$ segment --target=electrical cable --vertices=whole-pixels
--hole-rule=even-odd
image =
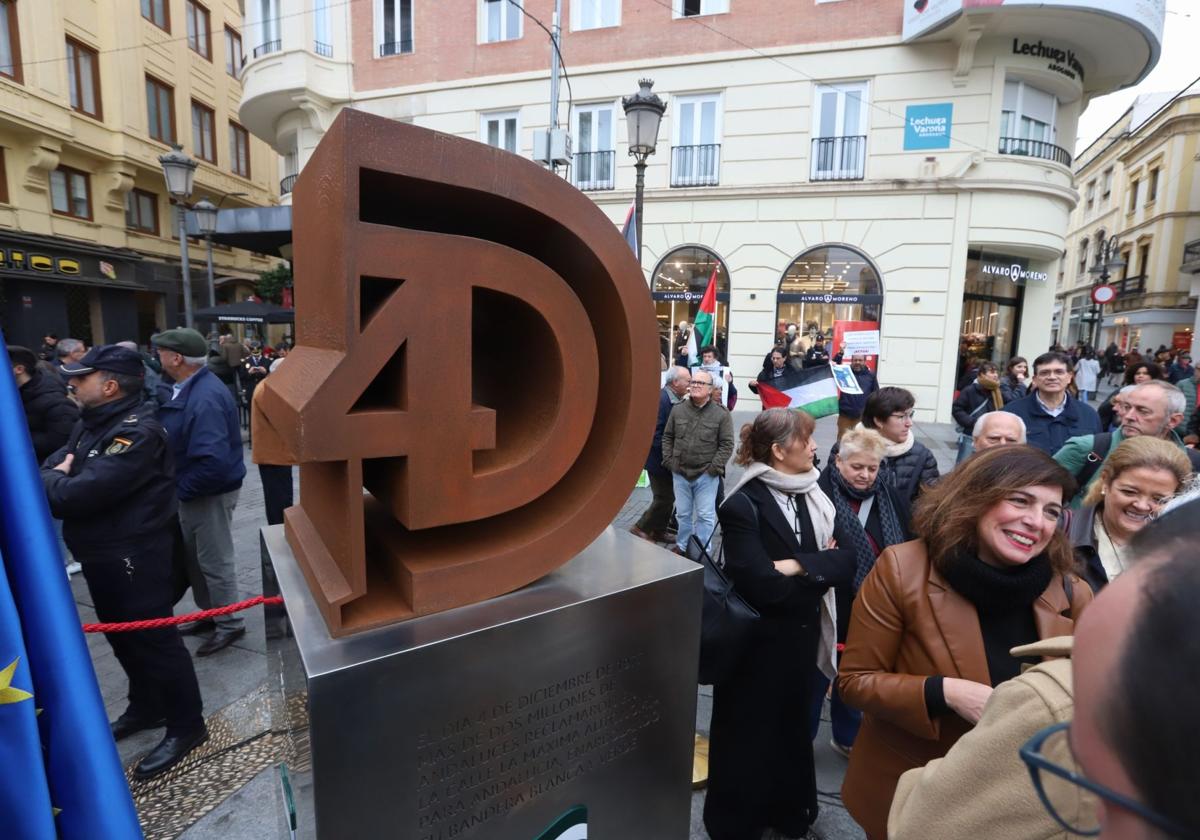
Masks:
[[[566,64],[558,44],[552,32],[535,16],[524,9],[523,2],[516,0],[507,0],[507,2],[516,7],[524,15],[530,19],[548,35],[558,57],[560,65],[568,91],[568,122],[573,109],[573,93]],[[552,117],[557,118],[557,113]]]

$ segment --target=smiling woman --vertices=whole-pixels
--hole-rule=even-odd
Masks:
[[[1072,550],[1057,525],[1065,501],[1074,493],[1075,480],[1048,456],[1033,447],[1016,445],[978,453],[924,492],[917,502],[913,528],[919,539],[885,549],[863,582],[853,608],[837,686],[846,703],[865,712],[841,794],[848,810],[872,839],[885,837],[888,810],[900,773],[944,755],[978,720],[994,686],[1017,675],[1023,661],[1009,655],[1010,648],[1073,632],[1074,621],[1093,594],[1072,572]]]

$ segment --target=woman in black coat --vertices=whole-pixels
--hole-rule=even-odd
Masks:
[[[952,405],[952,416],[959,429],[957,464],[973,453],[973,440],[972,435],[975,424],[982,415],[990,411],[996,411],[1003,408],[1005,401],[1001,394],[1001,384],[998,366],[989,361],[982,361],[978,367],[976,379],[960,391]]]
[[[712,840],[758,840],[769,827],[788,837],[802,837],[817,818],[816,784],[808,717],[814,665],[821,659],[832,674],[836,632],[830,612],[832,586],[853,580],[854,552],[837,548],[836,509],[817,484],[819,473],[814,466],[813,419],[802,412],[770,408],[742,429],[737,461],[748,468],[718,512],[723,534],[725,568],[739,594],[761,613],[751,641],[732,676],[714,687],[708,786],[704,810],[704,824]]]
[[[883,480],[898,491],[899,495],[910,502],[914,501],[923,487],[933,484],[939,478],[939,470],[935,456],[925,445],[916,440],[912,430],[915,398],[908,390],[888,385],[876,391],[867,398],[861,425],[879,432],[886,439],[887,447],[881,470]],[[831,459],[838,454],[839,446],[835,443],[830,452]]]

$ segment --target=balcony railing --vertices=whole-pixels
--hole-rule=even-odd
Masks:
[[[573,165],[575,185],[581,190],[610,190],[615,188],[614,170],[615,166],[615,151],[607,150],[605,151],[581,152],[574,155]]]
[[[280,182],[280,195],[288,195],[293,190],[298,174],[292,174],[284,177]]]
[[[1139,294],[1144,294],[1146,290],[1146,275],[1137,275],[1139,276],[1126,277],[1112,284],[1116,290],[1116,294],[1117,298],[1126,297]]]
[[[379,53],[380,57],[384,57],[412,53],[413,51],[413,42],[411,38],[410,39],[392,42],[384,42],[379,45]]]
[[[314,51],[317,55],[328,58],[332,58],[333,54],[333,48],[331,44],[324,43],[320,41],[314,41]]]
[[[862,180],[865,174],[866,136],[854,136],[826,137],[814,138],[812,142],[812,161],[810,177],[812,181],[851,180]]]
[[[719,182],[720,144],[708,144],[672,147],[672,162],[670,187],[716,186]]]
[[[1002,154],[1019,155],[1035,157],[1055,162],[1067,167],[1071,165],[1072,157],[1066,150],[1053,144],[1047,142],[1014,137],[1000,137],[999,152]]]
[[[266,42],[258,46],[253,49],[253,57],[255,58],[281,50],[281,41],[278,39]]]

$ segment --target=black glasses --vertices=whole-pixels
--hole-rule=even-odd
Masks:
[[[1028,766],[1034,787],[1047,811],[1068,832],[1084,836],[1098,836],[1102,829],[1098,817],[1097,798],[1114,803],[1174,837],[1191,836],[1187,830],[1144,805],[1085,777],[1073,755],[1069,742],[1069,720],[1044,728],[1027,741],[1019,750],[1020,757]]]

